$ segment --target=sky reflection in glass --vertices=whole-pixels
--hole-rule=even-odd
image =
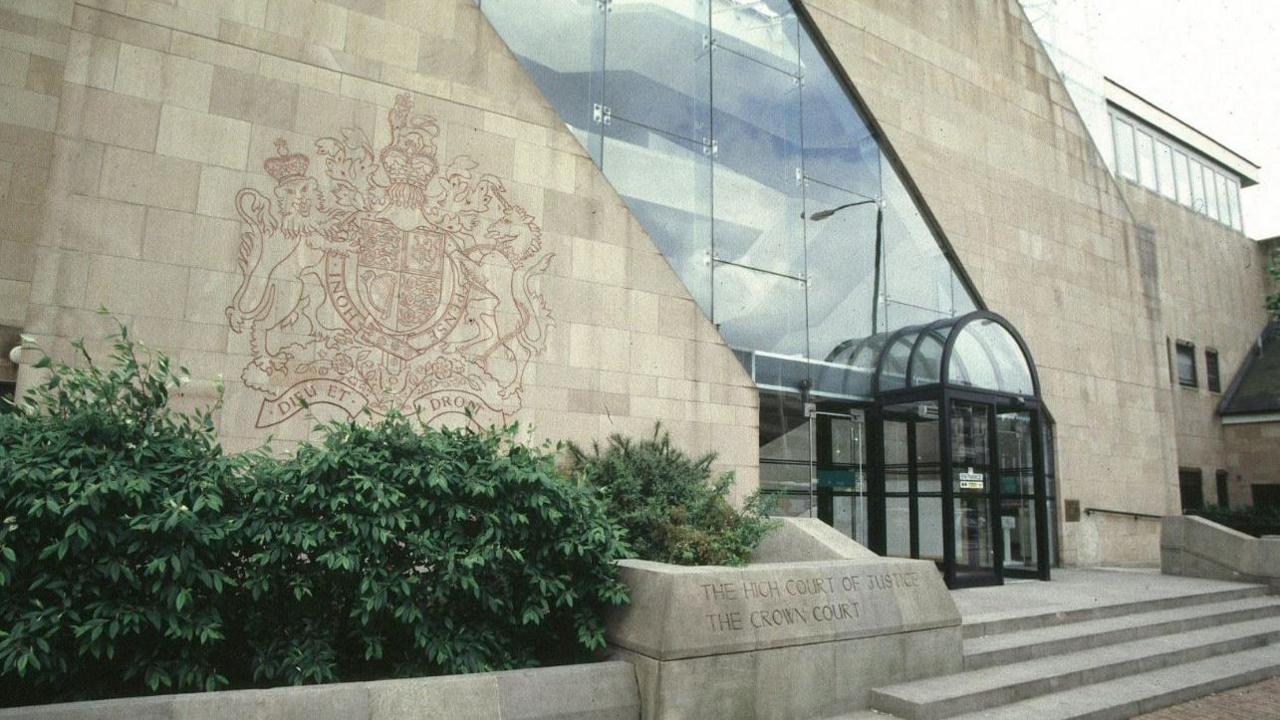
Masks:
[[[861,338],[966,312],[976,307],[905,187],[787,0],[481,0],[481,9],[616,188],[704,310],[749,367],[766,368],[776,377],[813,379],[827,393],[865,395],[870,391],[867,368],[839,369],[857,361],[848,352]],[[882,230],[880,278],[875,267],[878,214]],[[761,386],[773,383],[757,373]]]

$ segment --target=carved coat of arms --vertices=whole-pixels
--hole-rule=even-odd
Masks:
[[[225,312],[232,332],[247,335],[252,357],[241,375],[246,386],[264,395],[255,425],[266,428],[286,420],[307,405],[330,404],[352,414],[364,409],[419,413],[424,420],[469,409],[478,420],[506,421],[520,408],[524,373],[530,360],[544,349],[551,317],[538,287],[553,255],[542,249],[540,228],[525,210],[511,202],[499,178],[477,172],[476,163],[464,155],[442,168],[437,159],[438,128],[432,118],[414,113],[409,95],[401,95],[388,115],[390,142],[378,149],[358,127],[315,142],[314,154],[323,161],[322,172],[314,172],[309,155],[290,152],[282,139],[263,167],[276,184],[271,198],[251,188],[240,189],[234,202],[245,225],[238,260],[241,283]]]

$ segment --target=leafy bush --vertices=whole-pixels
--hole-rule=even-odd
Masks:
[[[602,610],[628,599],[612,562],[624,553],[618,529],[607,520],[599,499],[556,475],[552,454],[516,443],[514,427],[481,432],[452,429],[415,429],[407,418],[394,415],[370,426],[338,421],[322,426],[323,442],[302,445],[293,460],[263,462],[247,528],[256,551],[248,558],[246,586],[257,601],[244,621],[253,647],[256,679],[295,683],[494,670],[574,659],[604,646]]]
[[[189,415],[167,409],[169,393],[187,373],[134,343],[122,326],[114,342],[113,364],[104,369],[92,361],[81,342],[75,344],[86,366],[76,368],[44,358],[37,364],[51,373],[14,411],[0,414],[0,692],[1,704],[136,693],[159,689],[218,689],[230,682],[216,650],[227,629],[221,608],[230,588],[241,513],[235,460],[222,454],[209,410]]]
[[[1257,537],[1265,535],[1280,534],[1280,507],[1248,507],[1232,508],[1214,505],[1210,505],[1200,509],[1191,510],[1186,513],[1199,516],[1232,529]]]
[[[137,694],[489,670],[576,659],[603,647],[602,610],[627,598],[612,561],[624,554],[620,530],[609,521],[597,495],[557,476],[549,449],[521,446],[514,427],[485,431],[416,429],[408,418],[393,416],[368,426],[346,421],[322,425],[317,443],[305,443],[290,458],[274,458],[264,451],[228,457],[219,446],[210,408],[190,415],[168,409],[169,392],[188,374],[134,342],[121,326],[110,362],[100,367],[78,343],[83,368],[41,360],[49,378],[11,412],[0,415],[0,706]]]
[[[744,565],[765,533],[772,527],[758,493],[749,498],[740,512],[726,499],[733,482],[733,473],[725,473],[712,481],[711,469],[714,453],[694,459],[673,445],[668,433],[657,427],[652,438],[637,441],[618,435],[611,436],[604,450],[596,443],[589,454],[577,446],[569,445],[573,470],[585,483],[600,488],[611,516],[626,532],[629,546],[637,558],[686,565]]]

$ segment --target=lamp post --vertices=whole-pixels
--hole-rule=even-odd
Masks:
[[[874,282],[871,314],[872,324],[872,332],[874,336],[878,326],[878,304],[880,288],[880,269],[883,247],[882,229],[883,217],[883,204],[875,199],[866,199],[843,204],[833,208],[816,212],[807,218],[814,222],[821,222],[846,209],[874,203],[876,207],[876,226],[875,231]]]

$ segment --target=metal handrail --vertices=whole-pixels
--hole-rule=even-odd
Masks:
[[[1125,516],[1129,516],[1135,519],[1150,519],[1161,520],[1166,516],[1153,514],[1100,508],[1088,507],[1083,510],[1086,515],[1097,513],[1109,514]]]

